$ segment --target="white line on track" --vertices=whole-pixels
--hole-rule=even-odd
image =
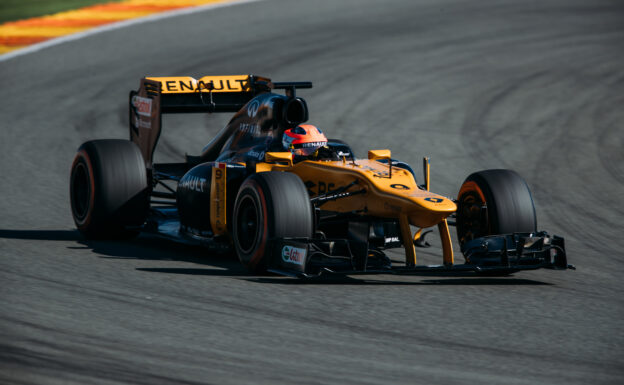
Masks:
[[[130,19],[98,27],[81,32],[52,39],[10,52],[0,56],[0,62],[6,61],[14,58],[32,53],[67,42],[80,39],[100,33],[119,29],[134,25],[185,15],[208,10],[261,1],[262,0],[234,0],[221,3],[213,4],[208,4],[195,7],[181,9],[159,13],[144,17],[134,19]]]

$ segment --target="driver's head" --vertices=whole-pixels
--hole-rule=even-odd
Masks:
[[[294,155],[305,156],[309,156],[327,144],[327,139],[320,129],[313,125],[307,124],[302,124],[294,128],[286,130],[283,135],[282,142],[285,150],[291,151]]]

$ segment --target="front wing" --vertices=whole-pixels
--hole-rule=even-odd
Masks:
[[[363,241],[340,239],[315,239],[295,238],[271,240],[272,250],[268,259],[269,271],[277,274],[302,278],[314,277],[324,274],[358,275],[367,274],[421,274],[425,272],[473,272],[481,274],[504,275],[523,270],[533,270],[542,268],[555,269],[574,269],[573,265],[568,265],[563,238],[543,232],[537,233],[518,233],[489,236],[475,239],[467,243],[464,248],[465,264],[397,266],[380,250],[372,249]]]

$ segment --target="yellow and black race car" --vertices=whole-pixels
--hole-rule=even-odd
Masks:
[[[308,124],[307,102],[296,96],[297,89],[313,87],[309,82],[274,82],[264,77],[244,75],[239,76],[207,76],[197,80],[190,77],[147,77],[142,79],[139,90],[130,92],[130,140],[95,140],[84,143],[79,149],[71,168],[70,193],[72,212],[77,227],[85,236],[93,238],[127,237],[142,232],[149,232],[189,243],[197,243],[213,248],[233,248],[242,264],[255,271],[269,271],[290,276],[309,277],[325,273],[355,274],[469,270],[484,273],[508,274],[515,271],[542,268],[568,269],[563,238],[537,231],[533,200],[526,182],[515,172],[508,170],[487,170],[474,173],[465,180],[455,200],[429,191],[429,164],[426,157],[423,162],[424,184],[418,184],[414,171],[408,164],[392,159],[390,149],[370,150],[366,159],[356,158],[348,144],[327,137],[317,128]],[[184,163],[153,163],[153,156],[161,131],[162,113],[223,112],[235,113],[232,119],[205,147],[200,156],[187,156]],[[417,265],[415,247],[427,247],[424,236],[434,226],[438,227],[442,246],[442,265]],[[465,263],[455,264],[449,225],[455,225]],[[397,264],[386,257],[384,249],[404,247],[406,261]],[[284,89],[284,95],[273,92]],[[418,228],[414,235],[411,226]]]

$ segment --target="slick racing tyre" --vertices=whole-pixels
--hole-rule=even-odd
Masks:
[[[462,250],[465,243],[475,238],[490,235],[520,232],[535,232],[537,227],[535,210],[532,195],[526,182],[515,171],[502,169],[495,169],[476,172],[467,177],[458,193],[457,230],[458,237]]]
[[[297,175],[286,172],[262,172],[250,176],[244,181],[239,190],[233,212],[233,241],[235,250],[241,263],[252,271],[261,272],[266,270],[269,256],[271,252],[269,243],[270,239],[288,237],[312,237],[313,231],[313,214],[307,190],[301,179]]]
[[[114,238],[125,238],[139,233],[127,227],[143,225],[149,206],[149,191],[145,164],[139,149],[132,141],[111,139],[109,140],[97,140],[85,142],[79,149],[72,164],[70,178],[70,198],[72,214],[77,227],[86,237],[91,239]]]

